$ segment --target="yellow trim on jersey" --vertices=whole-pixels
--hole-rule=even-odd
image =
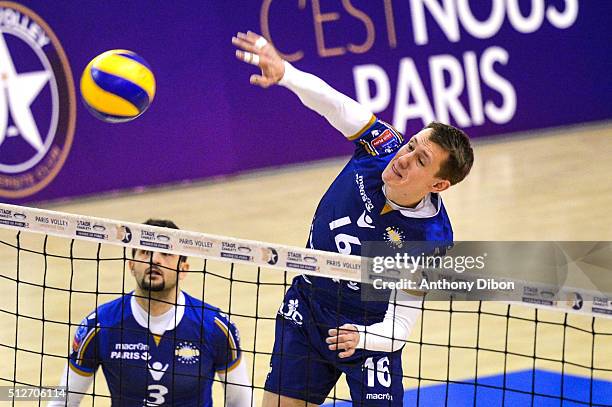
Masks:
[[[229,340],[232,353],[232,362],[238,359],[238,350],[237,352],[238,347],[234,340],[233,336],[229,331],[229,330],[225,324],[216,318],[215,319],[215,323],[223,332],[228,339]]]
[[[161,341],[162,337],[161,335],[160,335],[154,334],[152,335],[155,342],[158,347],[160,342]]]
[[[363,127],[356,133],[353,135],[349,137],[347,137],[348,140],[353,141],[357,139],[371,126],[373,125],[376,120],[376,116],[372,114],[372,116],[367,124]]]
[[[364,140],[360,140],[359,143],[360,143],[369,155],[375,156],[379,154],[371,148],[368,142]]]
[[[380,215],[384,215],[385,214],[393,211],[393,208],[387,203],[386,202],[383,208],[380,213]]]
[[[83,358],[82,356],[93,337],[97,334],[100,329],[99,325],[87,335],[85,339],[78,352],[77,357],[78,360],[82,360]]]
[[[240,356],[238,359],[233,365],[226,369],[220,369],[216,370],[216,373],[228,373],[235,369],[241,362],[242,359],[240,354]]]
[[[68,362],[69,366],[72,371],[81,376],[87,377],[91,377],[94,373],[95,372],[86,372],[81,370],[74,365],[72,364],[74,363]]]

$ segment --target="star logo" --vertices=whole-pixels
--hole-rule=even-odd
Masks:
[[[38,192],[50,183],[61,169],[70,149],[75,126],[76,110],[74,86],[70,66],[58,39],[42,18],[28,8],[12,2],[0,1],[0,15],[4,16],[0,21],[0,197],[13,198],[23,198]]]
[[[130,228],[126,226],[120,226],[117,228],[117,232],[116,236],[118,240],[120,240],[124,243],[129,243],[132,239],[132,232]]]
[[[45,85],[49,82],[50,72],[43,70],[18,74],[15,69],[2,32],[0,32],[0,69],[4,91],[0,95],[0,128],[5,128],[6,132],[0,133],[0,146],[6,137],[21,135],[38,153],[46,151],[31,111],[30,106]],[[16,126],[7,127],[8,116],[9,110]]]
[[[271,265],[275,265],[278,261],[278,252],[273,248],[270,247],[266,249],[262,249],[262,256],[264,261]]]
[[[575,292],[567,294],[567,299],[566,304],[575,310],[579,310],[582,309],[584,301],[582,296],[579,292]]]

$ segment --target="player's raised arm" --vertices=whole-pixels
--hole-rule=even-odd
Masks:
[[[336,90],[319,78],[311,74],[301,71],[282,59],[273,46],[263,37],[249,31],[245,34],[240,32],[232,39],[232,43],[240,49],[236,51],[237,58],[245,62],[258,66],[261,70],[261,75],[253,75],[249,78],[251,83],[265,88],[275,84],[279,84],[291,90],[299,97],[303,104],[326,118],[330,124],[348,138],[352,138],[373,123],[375,119],[371,111],[349,97]]]

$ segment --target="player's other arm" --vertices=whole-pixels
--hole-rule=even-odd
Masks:
[[[229,407],[237,407],[252,406],[254,402],[251,383],[247,370],[246,363],[243,359],[239,341],[239,334],[235,325],[229,320],[225,314],[219,313],[214,319],[215,328],[212,332],[212,341],[214,348],[215,355],[214,363],[216,372],[219,379],[223,384],[225,392],[225,405]]]
[[[262,70],[262,75],[252,75],[250,79],[251,83],[266,88],[277,83],[289,89],[299,97],[303,104],[326,118],[330,124],[348,138],[353,139],[360,135],[362,131],[374,123],[375,118],[371,111],[349,97],[336,90],[316,76],[299,70],[281,58],[273,46],[262,37],[249,31],[247,34],[239,33],[232,40],[233,44],[242,49],[236,51],[236,56],[241,60],[259,66]]]
[[[67,389],[67,397],[66,401],[52,401],[47,405],[53,407],[62,406],[78,406],[94,380],[94,373],[98,366],[97,353],[99,326],[95,317],[95,312],[83,320],[75,332],[70,355],[61,377],[59,386]]]
[[[246,364],[244,361],[240,360],[231,371],[221,371],[217,372],[218,378],[223,384],[225,388],[226,406],[231,407],[237,407],[252,406],[254,403],[251,382],[248,375]]]
[[[343,350],[339,354],[340,359],[353,355],[356,349],[364,349],[372,351],[393,352],[402,348],[408,339],[414,325],[421,314],[422,308],[422,297],[412,295],[400,290],[393,292],[383,321],[367,326],[352,324],[345,324],[337,329],[330,329],[326,341],[330,350]]]
[[[59,387],[66,387],[67,391],[67,397],[66,401],[61,401],[57,400],[48,402],[47,406],[52,407],[66,406],[71,407],[79,406],[83,397],[90,387],[94,380],[94,376],[82,376],[77,373],[67,366],[64,369],[60,382]]]

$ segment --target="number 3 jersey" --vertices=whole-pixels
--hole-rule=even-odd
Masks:
[[[386,241],[389,245],[401,247],[403,241],[436,241],[451,242],[453,237],[451,224],[439,194],[431,193],[414,209],[390,210],[383,189],[382,172],[405,142],[401,134],[385,122],[372,118],[372,124],[354,139],[356,146],[353,156],[333,182],[321,200],[313,218],[308,246],[313,249],[338,252],[345,254],[360,255],[362,242],[369,241]],[[309,292],[310,298],[326,308],[340,315],[352,317],[355,321],[362,320],[364,324],[382,320],[388,306],[386,302],[361,300],[361,284],[342,282],[320,277],[303,276],[303,280],[299,285]]]
[[[215,373],[225,373],[239,364],[241,355],[237,329],[219,309],[180,292],[177,301],[177,306],[170,310],[164,322],[161,335],[153,334],[149,328],[157,317],[150,317],[136,301],[133,292],[101,306],[82,321],[75,334],[69,365],[72,370],[80,375],[91,376],[101,366],[110,391],[113,406],[147,406],[166,405],[189,406],[212,406],[211,390]]]

